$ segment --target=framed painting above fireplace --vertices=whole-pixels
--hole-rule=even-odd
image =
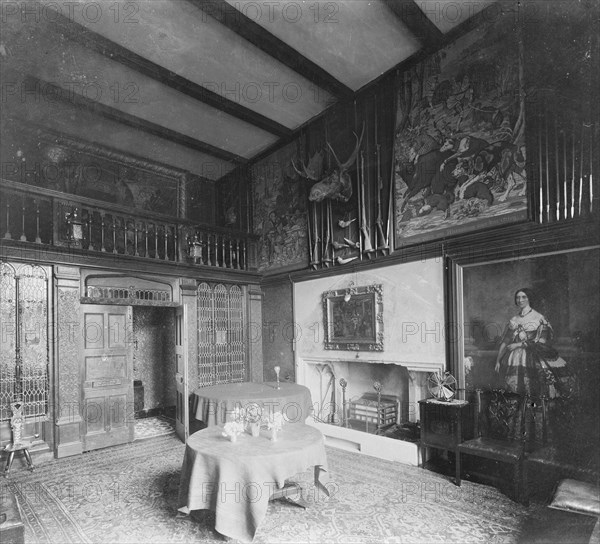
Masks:
[[[322,296],[325,338],[324,347],[329,350],[376,351],[383,351],[383,289],[381,284],[358,287],[352,286],[348,288],[324,292]]]

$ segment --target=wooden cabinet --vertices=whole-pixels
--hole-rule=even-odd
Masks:
[[[473,437],[474,418],[473,407],[468,401],[456,400],[444,402],[433,399],[419,400],[420,410],[421,434],[420,444],[422,459],[422,466],[425,467],[427,459],[427,448],[430,447],[450,451],[456,454],[460,443]],[[457,464],[455,470],[461,470]],[[455,474],[458,481],[459,474]]]

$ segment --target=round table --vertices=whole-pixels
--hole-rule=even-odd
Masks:
[[[194,510],[208,509],[215,512],[215,528],[219,533],[244,541],[251,541],[268,508],[269,498],[284,486],[285,480],[314,466],[316,489],[328,495],[325,485],[327,476],[327,461],[323,435],[318,429],[302,423],[283,426],[274,442],[270,440],[271,432],[264,428],[257,438],[243,432],[234,443],[222,434],[222,426],[208,427],[191,435],[187,441],[180,482],[178,509],[186,514]]]
[[[257,383],[253,382],[242,382],[207,386],[196,389],[192,395],[192,413],[196,419],[203,421],[207,426],[223,424],[228,421],[228,416],[237,408],[242,409],[251,403],[256,403],[267,413],[281,411],[289,423],[305,422],[312,410],[312,401],[310,391],[307,387],[294,383],[283,382],[279,384],[279,390],[276,382]]]

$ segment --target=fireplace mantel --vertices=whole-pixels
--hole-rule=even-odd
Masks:
[[[330,356],[297,355],[296,364],[297,382],[310,388],[314,404],[317,410],[335,399],[338,405],[342,404],[341,400],[342,392],[339,382],[340,378],[348,379],[348,400],[369,390],[373,383],[373,372],[382,383],[385,393],[397,396],[401,405],[398,423],[416,422],[418,418],[418,401],[427,397],[426,381],[429,374],[444,369],[445,363],[418,362],[368,357],[369,354],[350,354]],[[310,422],[322,431],[330,445],[361,452],[378,457],[414,465],[418,465],[418,448],[417,444],[364,432],[337,424],[324,422],[322,417],[308,418]],[[350,392],[353,382],[360,382],[354,390]],[[390,384],[379,376],[391,377]],[[325,391],[325,398],[321,397]]]

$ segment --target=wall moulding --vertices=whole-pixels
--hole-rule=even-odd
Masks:
[[[174,300],[174,282],[162,281],[141,276],[117,274],[100,274],[96,271],[92,272],[83,271],[81,275],[81,303],[133,305],[156,306],[179,306],[178,302]]]

